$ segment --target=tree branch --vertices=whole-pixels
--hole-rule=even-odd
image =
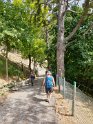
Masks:
[[[84,9],[83,13],[75,28],[73,30],[65,39],[65,43],[67,43],[74,35],[79,28],[83,22],[88,12],[89,6],[89,4],[90,0],[85,0]]]
[[[80,12],[77,12],[73,10],[69,9],[65,12],[70,12],[78,14],[80,14]]]
[[[93,27],[93,22],[85,32],[83,35],[84,37]],[[65,46],[66,47],[71,46],[69,45],[73,43],[77,41],[74,40],[72,41],[67,43]]]
[[[87,34],[93,27],[93,22],[85,32],[83,35]]]

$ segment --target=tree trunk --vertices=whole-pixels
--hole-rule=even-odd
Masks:
[[[31,74],[31,55],[28,56],[29,60],[29,70]]]
[[[84,7],[84,11],[79,21],[76,26],[70,34],[64,39],[64,20],[65,14],[68,4],[68,0],[67,1],[65,0],[59,0],[59,7],[58,22],[58,33],[57,48],[57,72],[58,76],[62,77],[61,76],[65,77],[64,76],[65,71],[64,66],[64,60],[65,46],[65,42],[66,42],[70,39],[71,39],[78,29],[84,20],[84,19],[86,16],[88,12],[90,3],[90,0],[85,0]]]
[[[48,34],[48,30],[46,25],[45,27],[45,42],[46,40],[48,54],[47,55],[47,62],[49,68],[49,47]]]
[[[8,82],[8,49],[6,47],[6,79]]]
[[[65,11],[66,7],[65,9],[65,4],[64,0],[60,0],[59,3],[59,8],[58,23],[58,33],[57,48],[57,73],[59,77],[64,76],[64,70],[65,72],[64,67],[64,54],[65,50],[64,39],[64,21]]]

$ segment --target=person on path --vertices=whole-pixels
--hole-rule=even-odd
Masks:
[[[33,87],[35,76],[34,72],[32,71],[30,76],[31,80],[31,84]]]
[[[45,78],[43,82],[43,86],[45,86],[45,90],[47,95],[47,102],[49,102],[51,94],[53,91],[53,86],[55,86],[55,82],[53,77],[50,71],[48,71]]]

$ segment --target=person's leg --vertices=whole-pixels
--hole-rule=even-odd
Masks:
[[[49,89],[47,88],[45,88],[46,92],[47,100],[45,101],[49,102]]]
[[[48,99],[50,99],[50,89],[48,89]]]
[[[47,94],[47,100],[49,97],[48,92]]]
[[[31,79],[31,83],[33,87],[33,79]]]
[[[51,87],[49,90],[49,100],[51,97],[51,93],[52,95],[53,90]]]
[[[47,96],[47,100],[49,103],[50,97],[50,93],[48,91]]]
[[[48,102],[49,102],[51,97],[52,89],[50,88],[48,88],[48,96],[47,94]]]

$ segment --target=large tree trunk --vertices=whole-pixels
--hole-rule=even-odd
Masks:
[[[90,0],[85,0],[84,6],[84,10],[82,15],[79,21],[76,26],[70,34],[64,39],[64,22],[65,12],[67,8],[68,4],[68,0],[59,0],[59,8],[58,23],[58,34],[57,49],[57,72],[58,76],[64,76],[65,71],[64,66],[64,57],[65,47],[65,43],[66,43],[71,39],[78,29],[84,20],[88,12],[90,4]]]
[[[64,67],[64,54],[65,50],[64,39],[64,18],[65,14],[64,16],[65,12],[65,4],[64,0],[60,0],[59,3],[59,8],[58,23],[58,34],[57,49],[57,73],[59,77],[64,76],[64,70],[65,72]]]

